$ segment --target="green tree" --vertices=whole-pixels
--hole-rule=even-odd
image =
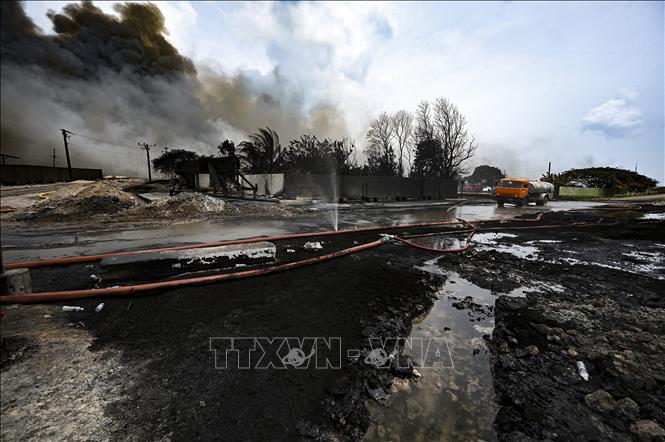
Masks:
[[[158,157],[152,160],[154,169],[169,176],[173,179],[177,178],[187,184],[193,184],[194,176],[198,169],[198,165],[199,155],[195,152],[182,149],[170,149]]]
[[[277,132],[268,127],[264,128],[260,128],[257,133],[250,135],[249,140],[240,143],[240,157],[243,163],[243,166],[246,172],[254,174],[261,173],[273,173],[278,160],[282,152],[282,149]]]
[[[283,152],[279,162],[279,169],[286,172],[347,175],[359,170],[355,160],[355,146],[348,140],[319,140],[313,135],[303,135],[298,139],[292,140],[287,148]]]
[[[559,186],[595,187],[600,188],[610,189],[616,192],[642,192],[654,187],[657,185],[657,181],[653,179],[630,170],[608,167],[591,167],[593,168],[571,169],[558,174],[545,174],[540,178],[543,180]]]
[[[505,177],[504,173],[498,168],[493,166],[485,165],[481,165],[476,167],[471,175],[467,179],[469,182],[479,184],[482,186],[494,186],[498,180]]]
[[[415,151],[415,155],[411,173],[412,177],[429,178],[437,178],[441,176],[441,168],[443,151],[439,140],[431,138],[425,138],[417,143]]]

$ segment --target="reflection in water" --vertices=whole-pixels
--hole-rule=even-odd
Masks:
[[[409,441],[496,440],[492,427],[496,412],[489,354],[482,335],[491,335],[494,325],[493,315],[488,316],[478,312],[453,307],[456,299],[468,296],[486,312],[493,307],[495,297],[488,290],[482,289],[455,274],[451,274],[439,293],[439,297],[432,309],[422,321],[414,323],[409,338],[446,338],[451,354],[454,368],[426,368],[419,370],[422,375],[420,380],[408,383],[397,383],[404,388],[391,395],[384,406],[374,401],[367,402],[373,421],[366,437],[368,441]],[[423,270],[441,273],[433,260]]]
[[[518,215],[543,211],[542,207],[531,206],[522,208],[506,207],[500,208],[493,205],[465,205],[455,208],[452,215],[446,211],[451,203],[434,203],[426,205],[410,203],[394,203],[390,204],[361,205],[345,204],[336,205],[320,204],[317,215],[288,218],[244,218],[202,221],[123,230],[89,231],[63,233],[39,230],[26,232],[22,230],[14,232],[3,229],[2,236],[3,255],[9,261],[81,255],[169,245],[198,243],[278,234],[329,230],[332,215],[329,211],[338,209],[339,229],[351,229],[371,226],[446,221],[459,217],[469,220],[512,217]],[[589,202],[553,202],[547,208],[551,210],[557,210],[589,206]]]

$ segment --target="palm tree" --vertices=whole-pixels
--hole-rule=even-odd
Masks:
[[[272,173],[275,165],[281,154],[282,150],[277,132],[268,127],[264,128],[259,128],[258,132],[249,136],[249,141],[243,141],[239,146],[242,159],[250,173]]]

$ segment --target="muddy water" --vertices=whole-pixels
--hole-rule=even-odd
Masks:
[[[313,215],[290,218],[253,218],[214,220],[149,227],[69,232],[65,233],[51,230],[19,231],[2,230],[2,248],[5,259],[11,261],[82,255],[170,245],[198,243],[288,233],[331,230],[330,205],[321,204],[313,206],[316,211]],[[532,206],[520,208],[508,207],[499,208],[494,205],[469,204],[455,208],[451,216],[446,210],[453,202],[436,202],[427,204],[410,202],[401,203],[357,205],[340,203],[338,217],[339,229],[350,229],[372,226],[452,220],[454,216],[470,220],[511,217],[522,214],[543,211],[541,207]],[[552,202],[545,210],[561,210],[580,207],[587,207],[593,203],[571,202]]]
[[[488,351],[483,336],[490,337],[494,327],[493,308],[496,296],[453,273],[449,273],[430,312],[414,324],[409,338],[445,338],[451,363],[432,368],[418,369],[423,378],[412,382],[398,381],[385,405],[371,400],[368,404],[373,422],[366,436],[367,441],[440,441],[497,440],[492,428],[496,412],[493,384]],[[464,309],[459,310],[453,306],[455,302],[470,295],[475,303],[481,305],[489,315]],[[427,262],[422,269],[434,273],[441,273],[435,259]],[[524,296],[525,287],[512,292],[508,296]]]

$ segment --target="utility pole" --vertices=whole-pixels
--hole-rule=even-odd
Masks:
[[[57,149],[53,148],[52,159],[52,167],[55,168],[55,161],[58,156],[56,154],[56,150]]]
[[[71,132],[65,129],[61,129],[61,130],[63,137],[64,144],[66,155],[68,171],[69,181],[73,180],[71,165],[69,152],[68,147],[68,140],[71,136]]]
[[[551,160],[548,164],[548,175],[552,174],[551,173]]]
[[[6,164],[6,159],[9,158],[15,159],[19,159],[20,157],[15,156],[7,154],[0,154],[0,164]]]
[[[151,183],[151,171],[150,160],[150,156],[149,152],[151,147],[155,147],[157,145],[155,144],[141,143],[139,141],[138,146],[142,147],[146,151],[148,167],[148,178],[149,178],[148,182]]]

